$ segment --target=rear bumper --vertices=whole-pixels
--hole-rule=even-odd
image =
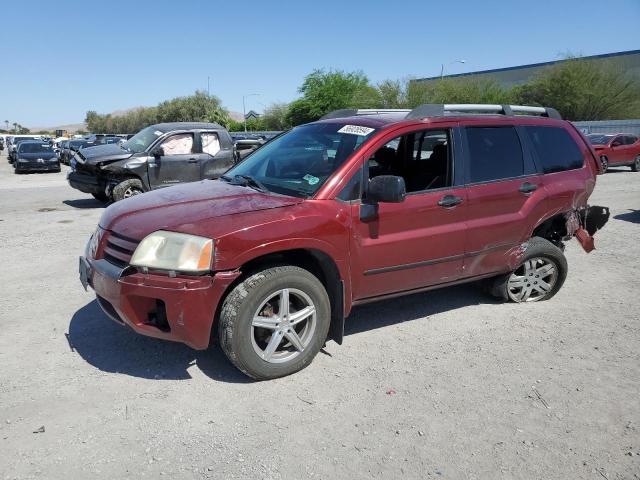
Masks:
[[[104,194],[106,185],[102,182],[101,182],[94,176],[77,172],[78,171],[71,171],[67,176],[67,181],[71,187],[85,193],[94,194]]]
[[[80,279],[95,290],[100,305],[106,314],[116,322],[130,327],[139,334],[184,343],[197,350],[205,349],[209,346],[210,335],[217,307],[229,285],[239,276],[240,272],[220,272],[210,276],[187,278],[171,278],[165,275],[136,273],[123,276],[124,270],[104,260],[93,260],[80,257]]]

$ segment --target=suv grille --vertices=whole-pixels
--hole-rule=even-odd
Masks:
[[[106,236],[106,243],[104,249],[104,259],[108,262],[121,268],[127,267],[135,250],[139,243],[138,241],[113,232],[108,232]]]

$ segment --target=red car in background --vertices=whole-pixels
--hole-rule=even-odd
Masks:
[[[602,164],[602,172],[606,172],[609,166],[630,166],[633,171],[640,171],[640,140],[637,135],[625,134],[600,134],[594,133],[587,136]]]

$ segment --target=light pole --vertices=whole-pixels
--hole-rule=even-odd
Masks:
[[[451,65],[457,63],[465,64],[466,62],[466,60],[456,60],[447,64],[447,65]],[[441,64],[441,70],[440,79],[443,79],[444,73],[445,63]]]
[[[258,96],[261,94],[255,93],[250,93],[252,94],[243,95],[242,100],[243,98],[243,115],[244,127],[244,131],[247,132],[246,117],[246,111],[245,100],[247,97],[254,96]]]

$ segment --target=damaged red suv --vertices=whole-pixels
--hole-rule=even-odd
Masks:
[[[424,105],[412,110],[343,110],[330,113],[315,123],[299,126],[265,144],[218,179],[171,187],[126,199],[107,208],[80,261],[80,281],[95,290],[99,304],[110,318],[144,335],[182,342],[196,349],[206,349],[216,337],[232,364],[254,379],[269,379],[290,374],[307,366],[329,338],[342,343],[344,321],[354,305],[484,278],[496,296],[518,303],[550,299],[560,290],[568,271],[562,243],[576,236],[587,252],[593,248],[592,235],[607,222],[609,213],[606,207],[589,207],[587,201],[595,186],[599,166],[586,139],[553,109],[504,105]]]

